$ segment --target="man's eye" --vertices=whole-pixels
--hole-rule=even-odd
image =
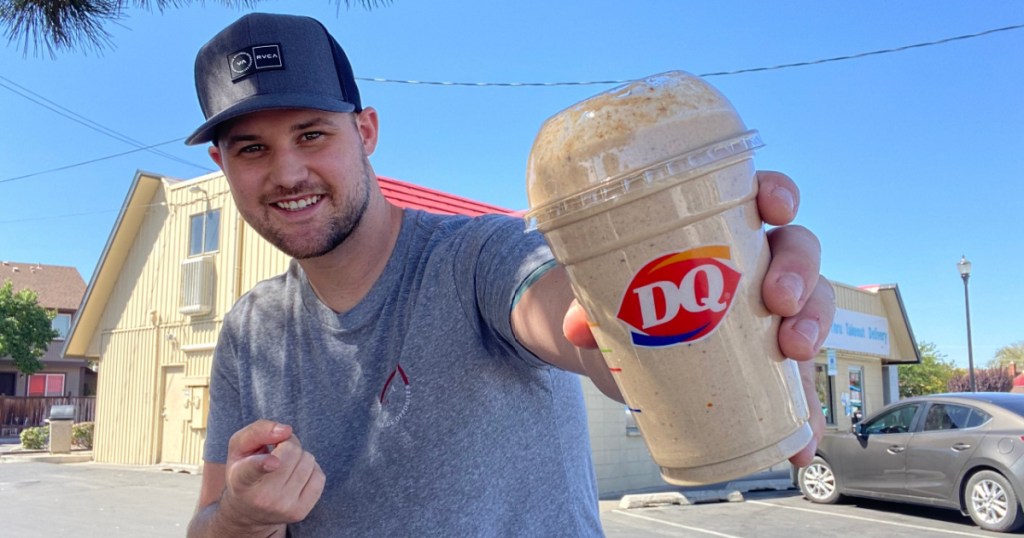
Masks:
[[[309,141],[314,140],[321,137],[324,134],[321,132],[309,132],[301,134],[304,141]]]
[[[249,145],[242,147],[239,151],[240,154],[249,154],[256,153],[262,150],[263,146],[259,144],[252,144],[254,145]]]

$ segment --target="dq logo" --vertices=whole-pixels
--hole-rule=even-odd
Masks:
[[[724,318],[734,298],[741,274],[732,267],[729,246],[706,246],[660,257],[648,263],[636,273],[624,294],[617,317],[630,326],[634,345],[652,347],[667,346],[700,340],[710,335]]]

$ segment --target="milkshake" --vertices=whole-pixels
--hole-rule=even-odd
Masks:
[[[757,186],[751,153],[762,145],[757,131],[748,130],[726,97],[698,77],[678,71],[648,77],[587,99],[549,118],[540,129],[529,158],[527,178],[529,204],[528,223],[543,234],[558,261],[566,267],[577,298],[589,316],[602,353],[665,481],[680,485],[703,484],[741,477],[787,459],[808,444],[812,435],[797,364],[781,355],[776,339],[780,318],[770,315],[761,301],[761,286],[770,256],[755,198]]]

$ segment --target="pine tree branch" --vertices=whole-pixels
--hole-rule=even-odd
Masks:
[[[36,56],[44,50],[52,57],[56,57],[57,53],[68,51],[93,52],[100,53],[114,46],[111,36],[105,28],[110,24],[124,18],[126,10],[132,7],[162,12],[169,8],[187,7],[197,2],[190,0],[0,0],[0,25],[9,44],[13,44],[27,55],[30,49]],[[230,7],[246,9],[260,4],[263,0],[215,0],[220,4]],[[359,4],[366,10],[391,4],[393,0],[360,0]],[[346,8],[351,8],[349,0],[337,0],[340,6],[343,1]],[[200,7],[205,4],[205,0],[199,0]]]

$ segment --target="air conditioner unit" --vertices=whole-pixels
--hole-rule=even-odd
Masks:
[[[179,307],[179,312],[186,315],[197,316],[212,313],[215,294],[215,282],[216,278],[215,269],[212,257],[204,256],[203,257],[191,258],[181,261],[181,291]]]

